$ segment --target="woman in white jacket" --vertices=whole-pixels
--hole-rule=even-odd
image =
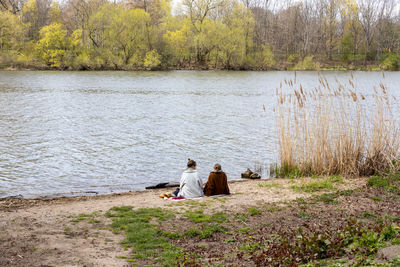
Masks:
[[[179,192],[175,192],[177,193],[177,197],[190,198],[198,198],[203,196],[203,184],[201,180],[199,179],[198,174],[196,169],[197,165],[195,161],[191,159],[189,159],[187,164],[187,168],[183,173],[181,177],[180,184],[180,188]]]

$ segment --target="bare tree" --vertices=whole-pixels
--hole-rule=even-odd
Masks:
[[[0,9],[11,11],[14,14],[18,13],[22,8],[23,5],[26,0],[0,0]]]
[[[360,17],[360,21],[362,26],[366,49],[365,50],[365,61],[368,59],[372,59],[371,52],[371,48],[376,30],[375,24],[376,26],[378,8],[381,1],[371,0],[359,0]]]

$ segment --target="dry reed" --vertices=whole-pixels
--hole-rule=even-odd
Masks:
[[[388,95],[386,85],[381,81],[379,88],[375,88],[372,94],[364,95],[357,92],[353,76],[344,84],[337,82],[336,88],[332,88],[325,77],[318,75],[319,83],[318,87],[307,91],[297,81],[296,73],[293,79],[284,81],[280,88],[276,90],[277,102],[275,110],[280,159],[280,175],[286,175],[294,171],[303,175],[327,175],[338,174],[348,176],[364,176],[394,170],[399,159],[400,138],[399,134],[400,124],[393,108],[396,99]],[[291,93],[284,93],[283,86],[289,87]]]

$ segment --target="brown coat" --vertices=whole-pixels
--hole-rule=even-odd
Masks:
[[[208,196],[223,194],[230,194],[230,193],[227,181],[227,177],[225,173],[221,171],[222,172],[211,172],[208,179],[207,183],[205,185],[204,189],[204,193],[207,197]]]

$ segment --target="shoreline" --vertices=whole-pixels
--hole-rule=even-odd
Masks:
[[[160,192],[166,192],[173,191],[173,188],[159,188],[157,189],[152,189],[134,190],[122,192],[115,192],[102,194],[90,195],[82,195],[70,196],[66,195],[60,196],[54,195],[42,196],[30,198],[18,197],[12,196],[8,197],[0,198],[0,212],[6,210],[16,210],[38,206],[50,204],[65,204],[84,201],[99,201],[109,199],[113,199],[121,197],[135,197],[146,196],[153,193],[158,196]],[[234,184],[241,183],[249,183],[264,182],[273,180],[276,178],[264,178],[262,179],[236,179],[228,181],[228,183],[230,186]]]
[[[15,199],[22,200],[36,200],[40,201],[41,200],[46,201],[58,199],[73,198],[88,197],[93,198],[107,196],[128,194],[138,192],[146,192],[150,190],[155,190],[153,189],[137,189],[139,190],[120,191],[101,193],[94,191],[77,192],[63,193],[57,193],[45,195],[41,195],[41,194],[25,197],[21,194],[2,197],[0,197],[0,203],[3,201]],[[245,182],[253,179],[246,179],[240,178],[242,179],[236,179],[228,180],[229,185],[232,183]],[[275,178],[262,178],[260,179],[254,179],[260,181],[266,181]],[[171,186],[170,188],[157,188],[161,189],[173,191]],[[175,182],[178,184],[180,182]]]
[[[272,69],[253,69],[249,68],[237,69],[226,69],[222,68],[218,69],[210,68],[177,68],[149,69],[68,69],[46,68],[22,68],[8,67],[0,68],[0,71],[38,71],[36,72],[45,71],[68,72],[162,72],[185,71],[197,71],[201,72],[212,71],[240,72],[279,72],[284,71],[289,72],[294,71],[298,72],[313,71],[337,71],[346,72],[350,71],[377,72],[396,72],[400,71],[400,68],[395,70],[389,70],[381,69],[378,65],[374,65],[362,66],[351,68],[347,68],[343,66],[332,66],[328,65],[330,66],[325,67],[309,69],[298,69],[287,67],[278,68]]]

